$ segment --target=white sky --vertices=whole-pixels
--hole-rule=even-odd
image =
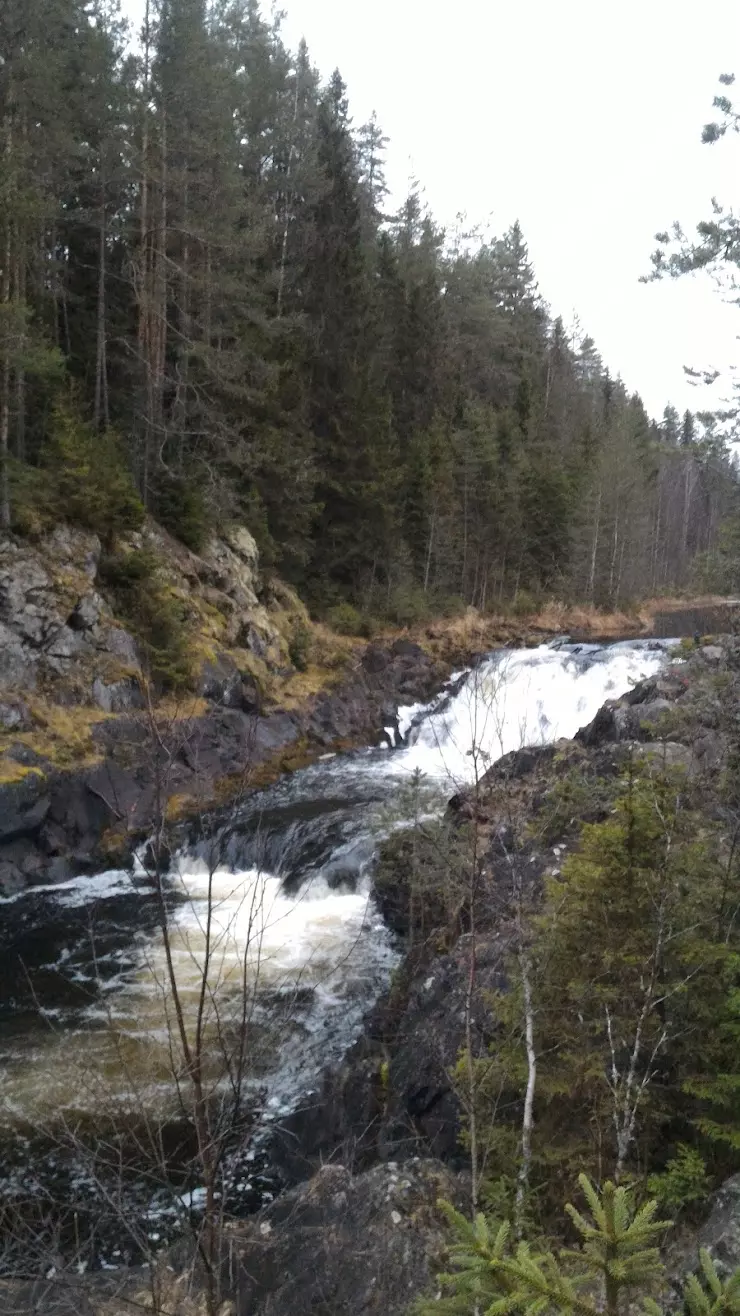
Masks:
[[[531,0],[317,0],[284,0],[286,40],[293,48],[305,34],[313,61],[326,77],[337,65],[347,83],[354,122],[362,123],[374,108],[389,142],[387,175],[395,199],[403,197],[410,174],[419,177],[436,220],[451,228],[459,212],[500,232],[519,217],[545,299],[569,322],[575,310],[613,372],[640,391],[650,411],[658,416],[669,399],[681,409],[720,402],[719,383],[709,395],[685,383],[682,364],[725,366],[736,358],[740,308],[727,308],[704,278],[645,286],[637,281],[648,269],[655,234],[679,218],[687,228],[709,212],[712,194],[725,202],[740,201],[738,139],[703,147],[699,138],[722,72],[740,71],[740,0]]]

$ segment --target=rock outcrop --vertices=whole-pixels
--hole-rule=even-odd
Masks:
[[[98,536],[61,526],[38,545],[9,538],[0,541],[0,698],[5,699],[8,692],[38,692],[61,704],[93,704],[109,712],[137,706],[141,699],[137,677],[142,674],[135,639],[118,621],[95,585],[102,550]]]
[[[341,1165],[327,1165],[306,1183],[286,1193],[237,1235],[235,1246],[237,1272],[236,1316],[357,1316],[403,1316],[416,1296],[429,1290],[442,1263],[445,1239],[443,1220],[435,1205],[442,1196],[463,1209],[470,1192],[464,1176],[453,1175],[437,1161],[408,1159],[402,1166],[389,1161],[357,1176]]]
[[[700,1228],[681,1238],[680,1242],[674,1246],[670,1262],[670,1272],[678,1293],[684,1277],[697,1267],[699,1249],[707,1249],[722,1275],[728,1275],[740,1267],[740,1175],[734,1175],[728,1179],[713,1193],[709,1203],[707,1218]]]
[[[213,807],[218,800],[255,788],[272,775],[304,763],[333,744],[361,744],[376,738],[404,700],[429,698],[441,685],[447,672],[415,646],[408,650],[373,650],[373,661],[365,662],[361,654],[338,672],[335,686],[306,697],[300,706],[290,711],[263,707],[259,690],[224,657],[208,666],[213,696],[210,707],[197,708],[190,714],[151,721],[145,711],[106,716],[102,710],[45,711],[56,737],[46,753],[44,739],[19,730],[34,720],[23,700],[8,691],[0,706],[5,728],[5,781],[0,780],[0,895],[13,894],[25,886],[66,879],[70,875],[124,862],[134,843],[149,831],[157,816],[161,794],[169,801],[168,818]],[[83,763],[60,766],[54,756],[62,742],[67,717],[74,728],[84,727]],[[111,690],[108,686],[110,713],[117,713]]]

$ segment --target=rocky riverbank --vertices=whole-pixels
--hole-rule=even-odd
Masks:
[[[492,992],[505,990],[512,933],[511,866],[513,855],[535,905],[543,878],[578,847],[582,823],[606,820],[613,807],[615,783],[630,764],[680,767],[709,815],[719,809],[719,785],[732,749],[733,725],[727,714],[735,694],[737,658],[731,639],[696,648],[689,645],[660,673],[606,704],[574,740],[508,754],[452,801],[427,850],[413,852],[405,833],[387,843],[376,876],[376,896],[406,950],[389,990],[370,1016],[365,1032],[339,1069],[325,1074],[322,1087],[277,1129],[271,1151],[285,1188],[276,1201],[247,1222],[230,1226],[224,1252],[224,1284],[236,1316],[291,1316],[297,1305],[310,1316],[346,1316],[357,1311],[402,1316],[414,1294],[429,1287],[443,1262],[445,1234],[434,1203],[442,1195],[466,1208],[470,1198],[468,1154],[461,1139],[465,1108],[453,1072],[462,1042],[472,954],[476,977],[470,1025],[475,1054],[485,1055],[497,1036],[488,1003]],[[697,1238],[727,1264],[738,1264],[737,1184],[733,1181],[705,1207],[709,1218]],[[112,1293],[141,1297],[147,1276],[135,1273],[124,1278],[98,1279],[85,1288],[84,1307],[74,1280],[58,1312],[111,1311]],[[482,884],[472,929],[467,892],[445,892],[439,872],[449,881],[455,847],[478,856]],[[180,1248],[167,1259],[177,1275],[177,1316],[198,1312],[200,1278]],[[670,1261],[677,1275],[693,1264],[697,1231],[685,1226]],[[370,660],[385,672],[404,654]]]
[[[374,644],[335,634],[312,622],[296,594],[261,568],[255,542],[245,527],[233,526],[195,555],[151,521],[142,530],[105,549],[96,535],[62,526],[36,543],[10,536],[0,541],[0,896],[127,861],[133,846],[158,823],[198,814],[307,762],[319,753],[373,741],[393,722],[397,705],[430,698],[456,666],[500,643],[534,643],[561,630],[643,634],[653,625],[650,610],[606,618],[589,610],[550,606],[531,618],[482,618],[475,614],[422,628],[411,639],[389,635]],[[168,694],[165,686],[176,678],[185,684]]]
[[[443,684],[450,668],[405,639],[374,646],[335,636],[312,624],[298,599],[284,586],[261,575],[252,537],[240,527],[196,557],[152,525],[118,556],[125,562],[156,559],[156,588],[162,605],[174,599],[186,617],[192,690],[176,696],[159,696],[144,674],[143,640],[127,629],[113,608],[117,596],[100,592],[106,557],[96,536],[61,529],[35,547],[12,539],[0,544],[0,896],[126,861],[133,845],[165,818],[169,823],[249,790],[331,748],[370,742],[393,723],[398,704],[428,698]]]

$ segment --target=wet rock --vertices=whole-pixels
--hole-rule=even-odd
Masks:
[[[9,861],[0,859],[0,896],[6,898],[18,894],[26,888],[27,880],[22,870],[15,864]]]
[[[399,638],[391,645],[391,653],[396,657],[400,657],[417,659],[425,657],[424,652],[419,645],[405,638]]]
[[[50,800],[46,785],[38,774],[30,773],[20,781],[0,786],[0,842],[6,842],[17,837],[32,836],[37,832],[49,812]]]
[[[470,1191],[464,1176],[457,1176],[433,1160],[411,1160],[379,1165],[363,1174],[354,1175],[343,1165],[327,1165],[305,1184],[285,1194],[241,1229],[237,1243],[238,1271],[236,1316],[355,1316],[402,1316],[417,1295],[428,1291],[440,1266],[446,1232],[435,1203],[443,1196],[463,1209]]]
[[[596,748],[605,744],[618,741],[620,737],[614,714],[614,705],[608,701],[600,708],[591,722],[576,733],[575,740],[587,748]]]
[[[390,662],[388,652],[379,646],[373,645],[369,645],[365,651],[362,660],[363,669],[370,674],[376,675],[386,670]]]
[[[593,749],[612,743],[651,739],[662,719],[673,707],[672,702],[664,698],[657,698],[647,702],[609,701],[603,705],[590,724],[576,733],[575,741],[589,749]]]
[[[437,957],[415,975],[398,1025],[389,1066],[385,1109],[377,1137],[380,1155],[406,1154],[414,1144],[453,1164],[464,1161],[460,1146],[461,1110],[449,1077],[458,1057],[464,1021],[470,950],[469,936],[462,936],[449,954]],[[492,1040],[491,1015],[483,1003],[486,993],[506,987],[504,971],[506,939],[502,931],[493,931],[478,939],[476,950],[477,995],[473,1007],[472,1031],[476,1054],[484,1054]]]
[[[649,678],[638,683],[622,697],[622,701],[627,705],[632,706],[645,703],[654,697],[656,690],[657,682],[655,678]]]

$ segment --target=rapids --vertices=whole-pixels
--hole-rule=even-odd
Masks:
[[[379,836],[408,823],[403,785],[413,777],[429,814],[441,813],[449,797],[509,750],[572,736],[605,702],[659,669],[665,658],[664,645],[628,642],[607,646],[558,644],[494,653],[454,679],[431,705],[402,708],[380,746],[325,759],[244,800],[219,827],[216,835],[177,854],[166,884],[171,956],[188,1028],[196,1015],[208,946],[208,1035],[215,1055],[210,1080],[214,1092],[229,1081],[221,1056],[247,1038],[247,1086],[256,1129],[246,1161],[258,1163],[260,1134],[311,1092],[325,1067],[338,1062],[361,1030],[369,1009],[388,982],[399,952],[372,899],[372,859]],[[44,1196],[61,1175],[66,1194],[85,1186],[86,1172],[65,1153],[68,1130],[98,1129],[100,1118],[178,1123],[181,1113],[171,1051],[172,1002],[152,880],[138,860],[130,872],[116,871],[31,890],[0,902],[0,1196]],[[242,1158],[231,1180],[254,1205],[255,1178]],[[161,1219],[163,1198],[145,1185],[140,1187],[141,1207]],[[181,1177],[178,1201],[192,1205],[194,1184]]]

